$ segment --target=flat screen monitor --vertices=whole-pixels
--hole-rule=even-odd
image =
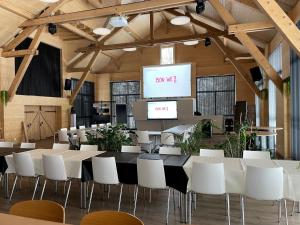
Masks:
[[[177,119],[177,101],[150,101],[152,102],[147,102],[147,106],[148,118],[149,120],[154,119]]]
[[[191,97],[191,64],[175,64],[173,65],[153,66],[149,66],[143,67],[143,98],[154,98],[177,97]]]

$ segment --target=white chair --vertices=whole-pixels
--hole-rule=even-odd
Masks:
[[[90,197],[89,201],[88,212],[90,211],[91,202],[93,194],[94,189],[94,185],[95,183],[109,185],[118,185],[120,184],[120,190],[118,207],[118,211],[120,211],[120,209],[122,194],[123,184],[121,184],[120,183],[118,178],[118,174],[116,164],[115,157],[93,157],[92,160],[93,179],[93,183],[91,188]]]
[[[83,143],[88,141],[87,136],[86,138],[86,133],[84,129],[78,129],[77,132],[78,139],[80,143]]]
[[[98,151],[98,146],[96,145],[81,145],[80,147],[80,151]]]
[[[260,159],[271,160],[270,153],[271,152],[265,151],[256,151],[244,150],[243,153],[243,158],[246,159]]]
[[[278,201],[279,205],[279,217],[278,219],[280,223],[281,213],[281,202],[284,201],[286,225],[288,223],[286,201],[283,195],[283,168],[281,167],[266,168],[250,166],[247,166],[246,174],[245,191],[243,195],[241,195],[242,220],[242,224],[245,225],[244,200],[244,196],[254,199],[259,200],[268,201]]]
[[[40,200],[42,200],[45,190],[46,185],[48,180],[56,181],[69,182],[64,205],[64,208],[66,208],[67,203],[71,185],[71,181],[67,176],[65,165],[62,155],[43,155],[42,158],[44,172],[45,180],[43,185],[42,192],[40,198]]]
[[[97,129],[97,124],[92,124],[91,127],[93,129]]]
[[[77,128],[75,127],[70,127],[70,133],[73,140],[76,140],[77,138]]]
[[[161,144],[164,145],[171,146],[175,145],[175,141],[174,134],[170,133],[168,133],[162,132],[161,135]]]
[[[188,130],[186,130],[183,135],[182,143],[183,142],[188,141],[188,140],[190,137],[191,136]]]
[[[79,126],[79,128],[80,130],[84,130],[86,128],[85,125],[83,125]]]
[[[110,123],[106,123],[106,128],[108,128],[112,126],[112,124]]]
[[[52,149],[57,150],[69,150],[70,147],[69,144],[63,144],[57,143],[53,143],[53,145]]]
[[[159,149],[159,154],[164,154],[177,155],[181,155],[181,148],[179,147],[161,146]]]
[[[152,149],[152,145],[153,143],[154,142],[150,141],[150,139],[148,131],[135,131],[135,132],[137,136],[137,140],[138,144],[142,146],[142,149],[144,149],[149,152],[151,152]]]
[[[13,142],[0,142],[0,148],[13,148]]]
[[[58,141],[61,142],[69,142],[69,138],[67,130],[59,130],[58,133]]]
[[[134,210],[133,214],[135,215],[136,211],[136,208],[138,192],[138,186],[153,189],[167,189],[168,191],[167,213],[166,218],[166,222],[168,225],[169,208],[170,192],[170,188],[166,186],[165,172],[164,169],[163,160],[157,160],[139,159],[138,157],[137,161],[137,165],[138,185],[136,187],[134,205]]]
[[[99,128],[101,129],[105,129],[106,128],[106,124],[98,124]]]
[[[206,149],[200,149],[199,156],[210,157],[215,157],[224,158],[224,150],[207,149]]]
[[[35,149],[36,143],[28,143],[22,142],[20,146],[20,148],[31,149]]]
[[[122,145],[121,150],[121,152],[134,153],[141,153],[141,146],[126,146]]]
[[[69,129],[65,128],[62,128],[59,130],[63,131],[67,131]]]
[[[224,164],[222,163],[199,163],[195,162],[192,164],[191,187],[191,191],[189,196],[190,202],[189,222],[191,223],[191,212],[192,204],[191,206],[192,193],[197,193],[211,195],[226,195],[227,208],[228,224],[230,225],[230,204],[229,195],[226,191],[225,185]]]
[[[70,127],[70,131],[76,131],[78,129],[75,127]]]
[[[35,173],[33,161],[31,155],[27,152],[22,152],[20,153],[13,153],[14,169],[15,167],[16,174],[13,185],[9,200],[11,201],[15,188],[17,180],[20,176],[20,178],[25,177],[36,178],[34,190],[32,197],[32,201],[34,199],[35,195],[39,180],[39,176]]]

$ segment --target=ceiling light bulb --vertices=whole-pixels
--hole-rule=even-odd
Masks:
[[[190,17],[184,16],[177,16],[173,18],[172,18],[170,22],[172,23],[170,24],[177,25],[185,25],[189,23],[190,21]]]
[[[58,0],[39,0],[45,3],[54,3],[60,1]]]
[[[135,47],[131,47],[133,48],[125,48],[122,50],[129,52],[136,51],[137,48]]]
[[[93,31],[93,33],[94,33],[98,35],[103,35],[101,36],[107,35],[111,33],[111,30],[107,28],[101,27],[97,28],[96,27]]]
[[[187,41],[182,44],[189,46],[196,45],[200,42],[197,40],[190,40],[192,41]]]

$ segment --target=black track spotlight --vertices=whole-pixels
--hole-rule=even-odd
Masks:
[[[205,9],[205,2],[204,4],[205,0],[196,0],[197,5],[196,6],[196,12],[197,14],[201,14]]]
[[[211,45],[211,40],[208,36],[206,39],[205,37],[205,42],[204,43],[205,47],[207,47]]]
[[[48,26],[48,32],[53,35],[57,32],[57,26],[55,24],[51,23],[49,23]]]

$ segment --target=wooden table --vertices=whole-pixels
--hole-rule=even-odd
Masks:
[[[18,216],[8,214],[0,213],[0,224],[3,225],[61,225],[64,223],[50,222],[52,221],[41,220],[29,218]]]

